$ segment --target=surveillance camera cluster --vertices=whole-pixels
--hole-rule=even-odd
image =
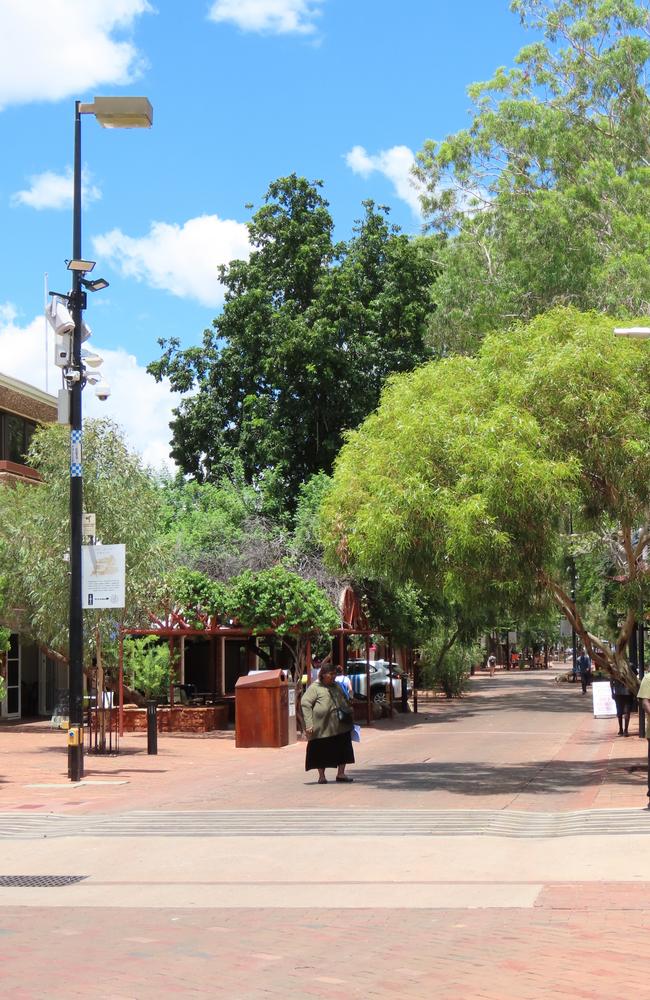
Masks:
[[[73,337],[75,324],[69,306],[69,297],[52,292],[50,302],[46,309],[46,318],[54,333],[54,362],[62,371],[63,380],[67,389],[80,380],[85,384],[94,385],[95,395],[104,402],[111,395],[111,389],[99,369],[103,362],[101,356],[86,348],[81,349],[81,367],[79,371],[73,364]],[[82,320],[81,329],[81,340],[84,344],[91,336],[92,330]]]

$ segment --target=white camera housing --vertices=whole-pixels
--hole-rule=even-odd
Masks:
[[[108,399],[111,394],[111,389],[108,383],[103,382],[96,385],[94,391],[99,400],[104,401]]]

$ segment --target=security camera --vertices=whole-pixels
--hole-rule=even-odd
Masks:
[[[101,382],[103,377],[101,372],[85,370],[84,373],[84,377],[86,382],[92,385],[97,385]]]
[[[107,400],[111,393],[111,387],[106,383],[101,383],[95,386],[95,393],[99,400],[103,401]]]

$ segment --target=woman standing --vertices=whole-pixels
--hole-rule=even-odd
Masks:
[[[631,710],[633,705],[633,696],[627,687],[619,680],[611,680],[610,683],[613,699],[615,703],[619,728],[618,735],[627,737],[629,734],[629,727]]]
[[[310,685],[301,700],[301,704],[308,741],[306,753],[305,771],[317,769],[319,774],[318,783],[327,783],[325,768],[337,767],[336,781],[349,783],[354,780],[345,774],[346,765],[355,761],[351,737],[353,722],[352,706],[342,689],[335,681],[337,668],[327,663],[319,671],[318,680]]]

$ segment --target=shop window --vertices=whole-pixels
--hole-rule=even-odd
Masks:
[[[31,439],[36,428],[36,424],[18,415],[4,412],[0,412],[0,459],[17,463],[24,464]]]

